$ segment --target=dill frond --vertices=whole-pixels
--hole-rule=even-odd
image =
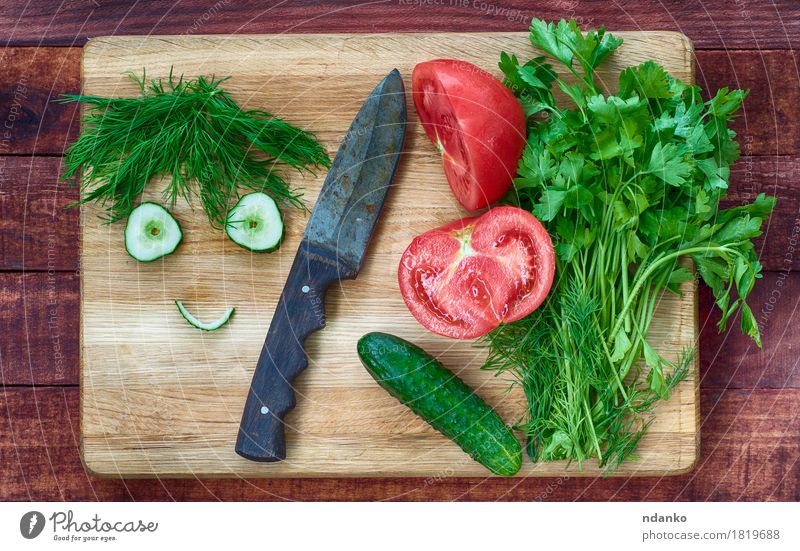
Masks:
[[[302,172],[330,166],[330,161],[326,151],[311,134],[261,110],[243,110],[220,85],[228,79],[202,76],[191,79],[176,77],[170,72],[169,78],[156,80],[129,74],[140,87],[140,96],[133,98],[112,98],[66,94],[58,102],[80,102],[87,106],[80,137],[66,150],[64,180],[80,184],[84,195],[77,204],[96,201],[106,207],[106,221],[112,222],[125,218],[131,211],[150,180],[158,176],[171,176],[163,192],[164,200],[172,205],[180,197],[190,201],[193,196],[198,197],[212,226],[222,227],[228,210],[239,197],[239,190],[267,192],[280,202],[303,209],[301,193],[289,185],[281,171],[286,168]]]

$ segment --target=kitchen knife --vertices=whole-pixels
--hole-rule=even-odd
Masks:
[[[292,381],[308,365],[303,343],[309,334],[325,327],[324,292],[331,283],[357,277],[369,240],[378,219],[397,166],[405,137],[406,111],[403,81],[396,68],[380,82],[361,107],[340,145],[311,215],[280,298],[255,370],[246,401],[235,448],[238,454],[250,460],[266,462],[283,460],[286,455],[284,427],[284,416],[296,405]]]

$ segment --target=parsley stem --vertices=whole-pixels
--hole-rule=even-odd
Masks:
[[[621,258],[620,265],[620,269],[622,276],[622,293],[623,297],[628,297],[628,264],[626,255],[626,251],[623,245],[620,249]],[[627,315],[624,316],[625,330],[630,333],[630,317]]]
[[[738,251],[729,248],[725,246],[707,246],[705,247],[696,247],[679,250],[665,255],[649,264],[642,275],[637,277],[631,292],[624,304],[615,324],[609,336],[609,342],[612,342],[621,328],[623,320],[623,315],[627,314],[633,300],[645,282],[649,281],[653,272],[666,262],[681,257],[703,252],[727,252],[742,256]]]

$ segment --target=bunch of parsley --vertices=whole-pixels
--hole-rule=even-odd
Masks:
[[[545,304],[527,318],[498,328],[483,341],[490,350],[486,368],[513,374],[528,396],[529,409],[520,426],[528,435],[528,452],[535,461],[565,459],[579,463],[594,457],[610,471],[630,457],[648,427],[654,402],[667,396],[686,375],[695,350],[685,350],[674,363],[661,356],[648,340],[648,330],[662,291],[680,293],[680,284],[693,279],[690,258],[703,281],[711,288],[721,313],[720,331],[738,310],[743,331],[761,345],[757,323],[745,300],[762,270],[752,243],[776,201],[762,194],[752,204],[720,211],[719,203],[727,191],[730,165],[740,156],[730,123],[747,92],[722,88],[710,101],[702,101],[700,87],[681,82],[652,61],[621,71],[616,95],[605,94],[596,78],[595,69],[623,43],[602,28],[582,33],[574,21],[554,23],[533,20],[529,40],[570,72],[570,82],[561,79],[544,56],[521,63],[515,56],[502,53],[500,64],[507,85],[520,100],[529,119],[528,140],[508,202],[530,210],[549,228],[557,253],[556,282]],[[567,107],[557,106],[553,93],[554,84],[569,98]],[[639,377],[642,358],[649,369],[646,377]]]

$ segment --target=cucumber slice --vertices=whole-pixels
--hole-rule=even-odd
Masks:
[[[206,323],[202,322],[198,319],[186,309],[181,300],[175,300],[175,303],[179,311],[185,320],[191,325],[199,329],[206,331],[213,331],[225,325],[230,319],[235,311],[235,307],[228,307],[221,317],[214,322]]]
[[[124,234],[125,246],[126,250],[131,257],[142,262],[150,262],[174,252],[182,239],[182,231],[179,223],[164,207],[156,203],[148,202],[143,202],[132,211],[128,218]]]
[[[262,192],[255,192],[243,196],[228,214],[226,224],[226,232],[230,239],[243,248],[255,252],[272,252],[278,249],[282,240],[284,231],[282,216],[274,200],[268,195]]]

